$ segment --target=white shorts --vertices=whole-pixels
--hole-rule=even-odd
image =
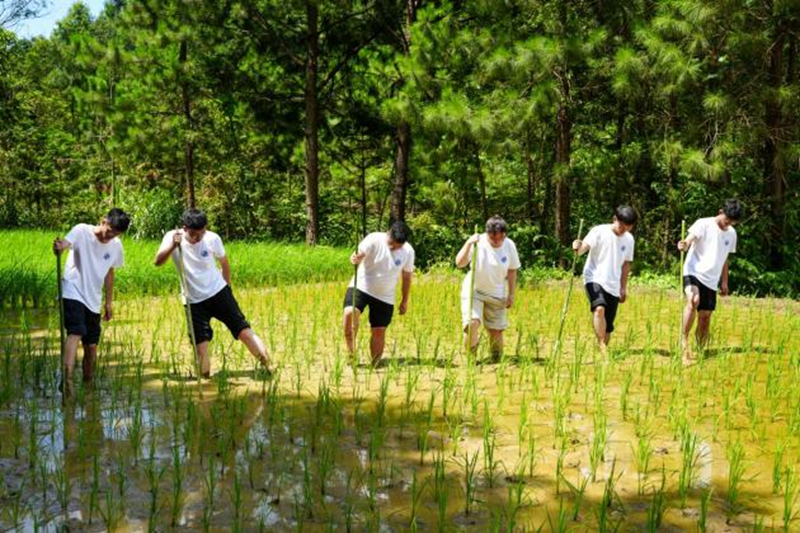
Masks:
[[[508,326],[508,310],[506,306],[506,300],[490,296],[476,291],[473,300],[471,316],[471,320],[478,320],[488,328],[498,330],[505,330]],[[469,302],[468,295],[462,295],[461,300],[462,328],[466,328],[470,321]]]

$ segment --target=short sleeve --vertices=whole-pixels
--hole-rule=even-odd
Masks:
[[[219,236],[215,234],[212,244],[211,248],[213,253],[215,257],[220,259],[226,257],[226,252],[222,240]]]
[[[627,261],[632,262],[634,257],[635,241],[635,240],[631,235],[629,241],[629,246],[625,257],[625,261]]]
[[[701,218],[691,225],[688,231],[688,236],[693,236],[698,239],[702,239],[704,235],[705,231],[705,226]],[[686,236],[682,236],[681,239],[686,238]]]
[[[65,237],[65,240],[69,242],[71,247],[75,250],[79,245],[80,236],[82,229],[80,224],[73,227],[68,233]]]
[[[162,239],[160,247],[160,249],[166,249],[171,247],[172,245],[173,237],[175,230],[171,230],[166,233]]]
[[[112,266],[114,268],[119,268],[124,266],[124,250],[121,242],[117,242],[118,248],[116,256],[116,260]]]
[[[375,234],[369,234],[360,242],[358,246],[358,250],[360,253],[364,253],[368,255],[374,253],[375,245]]]
[[[518,270],[521,266],[520,260],[516,246],[514,242],[509,240],[509,247],[508,268],[511,270]]]
[[[405,263],[403,267],[403,271],[408,273],[414,272],[415,266],[415,253],[414,248],[407,244],[407,255]]]
[[[598,226],[594,226],[588,233],[583,240],[583,243],[587,245],[591,248],[593,248],[596,246],[599,233]]]

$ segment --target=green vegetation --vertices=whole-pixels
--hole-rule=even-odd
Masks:
[[[48,37],[29,40],[14,35],[12,23],[0,15],[0,227],[50,229],[95,220],[114,203],[134,214],[134,235],[153,239],[174,225],[183,206],[196,205],[209,213],[212,226],[224,237],[351,246],[356,232],[383,229],[390,219],[404,219],[413,227],[421,267],[448,260],[475,224],[498,212],[510,222],[525,265],[552,266],[561,263],[581,217],[589,226],[609,220],[615,204],[630,203],[640,212],[635,270],[673,271],[681,221],[715,214],[723,198],[738,195],[747,207],[731,271],[733,291],[791,296],[800,293],[800,249],[794,243],[800,221],[800,76],[797,57],[800,20],[796,2],[701,0],[632,1],[542,0],[432,2],[423,0],[335,1],[236,0],[200,3],[187,0],[114,0],[95,18],[78,2]],[[38,6],[39,0],[5,1]]]
[[[238,241],[224,244],[232,265],[232,284],[236,287],[260,287],[347,279],[352,272],[348,259],[350,252],[346,249],[321,246],[310,248],[301,244],[263,243]],[[52,242],[58,232],[18,231],[0,231],[0,246],[8,252],[0,255],[0,306],[47,306],[55,301],[55,258],[52,252]],[[171,263],[157,269],[152,263],[161,241],[124,238],[125,265],[117,274],[115,285],[116,295],[125,298],[133,296],[171,294],[180,291],[177,274]]]
[[[638,286],[621,307],[609,359],[594,351],[590,317],[584,299],[569,308],[559,357],[551,358],[567,287],[564,283],[522,286],[511,314],[505,357],[491,365],[485,337],[475,358],[483,364],[467,362],[459,334],[458,277],[443,272],[418,276],[408,314],[396,317],[388,333],[389,348],[382,366],[349,366],[339,321],[344,282],[283,285],[270,290],[237,289],[242,309],[264,339],[278,368],[273,380],[254,372],[253,358],[218,325],[212,352],[212,379],[203,383],[202,399],[192,373],[192,353],[177,297],[129,297],[117,303],[115,320],[105,325],[94,388],[78,386],[74,402],[63,409],[58,392],[58,337],[54,310],[4,310],[0,333],[0,462],[5,466],[0,483],[0,529],[35,522],[45,529],[97,527],[164,530],[174,524],[187,529],[248,528],[261,522],[265,529],[391,529],[450,530],[458,528],[532,530],[720,530],[728,527],[798,529],[798,465],[800,461],[800,339],[800,306],[790,300],[731,298],[715,312],[710,346],[702,363],[684,369],[675,346],[674,326],[681,307],[676,291]],[[362,329],[359,351],[365,361],[370,336]]]

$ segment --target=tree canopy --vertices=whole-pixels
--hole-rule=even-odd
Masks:
[[[30,15],[41,2],[10,2],[18,11],[0,11],[0,223],[0,227],[59,227],[99,215],[114,203],[133,212],[136,235],[153,236],[171,227],[186,204],[207,210],[217,231],[229,237],[351,244],[361,233],[384,228],[391,219],[405,219],[413,228],[423,264],[447,259],[463,237],[490,214],[504,215],[526,260],[556,265],[583,217],[589,224],[609,221],[614,205],[627,202],[639,211],[637,268],[667,269],[674,264],[681,220],[715,215],[725,197],[738,196],[747,208],[733,275],[743,289],[786,294],[800,293],[800,254],[796,245],[800,215],[800,90],[797,61],[800,6],[795,0],[509,0],[434,1],[418,0],[112,0],[95,19],[83,3],[76,3],[49,38],[20,39],[12,32],[14,19]]]

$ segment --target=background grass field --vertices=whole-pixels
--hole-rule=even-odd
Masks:
[[[239,241],[224,243],[232,268],[232,284],[237,287],[257,287],[291,283],[344,280],[352,271],[348,263],[349,249],[322,246],[308,247],[302,244],[290,244]],[[12,231],[0,231],[0,249],[5,250],[0,256],[0,307],[47,306],[54,301],[56,292],[55,277],[55,260],[50,246],[57,233],[53,232],[16,230]],[[170,264],[157,269],[152,264],[160,242],[151,240],[136,240],[124,237],[125,264],[116,277],[116,294],[121,297],[168,294],[178,291],[178,282],[175,270]]]

